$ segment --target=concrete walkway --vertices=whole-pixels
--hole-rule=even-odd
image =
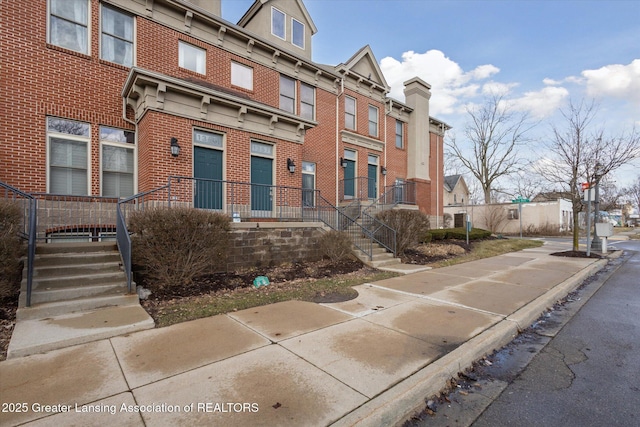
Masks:
[[[357,286],[358,299],[329,305],[290,301],[112,338],[41,354],[0,362],[0,425],[44,426],[77,425],[159,426],[176,425],[249,426],[321,426],[330,425],[393,426],[424,404],[424,397],[437,393],[448,380],[483,355],[509,342],[516,334],[607,262],[602,260],[551,257],[552,252],[569,249],[565,244],[553,243],[537,248]]]

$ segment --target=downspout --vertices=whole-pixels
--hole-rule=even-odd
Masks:
[[[387,120],[386,116],[390,116],[392,112],[393,108],[393,103],[392,99],[389,99],[389,111],[385,113],[384,128],[384,167],[387,168],[387,153],[388,149],[387,144]],[[383,177],[383,186],[382,190],[381,195],[384,195],[386,190],[387,177],[386,173]],[[387,93],[383,94],[386,98]],[[388,174],[388,168],[387,171]]]
[[[135,129],[134,133],[135,137],[135,147],[134,151],[135,155],[134,164],[134,187],[137,191],[138,187],[138,150],[139,146],[138,141],[139,136],[138,127],[138,122],[131,120],[126,117],[126,108],[127,104],[125,95],[121,98],[123,99],[122,117],[124,121],[133,125]]]
[[[339,161],[340,156],[339,155],[339,101],[340,97],[344,94],[344,75],[340,82],[340,91],[336,98],[336,106],[335,127],[336,131],[335,148],[335,153],[336,155],[334,164],[336,168],[335,177],[336,182],[335,191],[335,201],[337,207],[339,204],[339,172],[340,168]]]

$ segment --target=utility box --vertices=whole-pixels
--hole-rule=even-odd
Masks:
[[[614,233],[614,229],[613,225],[609,222],[605,223],[597,223],[595,224],[596,230],[597,235],[601,237],[609,237],[613,235]]]

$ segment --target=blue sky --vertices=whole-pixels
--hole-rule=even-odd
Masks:
[[[542,138],[549,133],[550,123],[557,118],[557,110],[567,105],[568,100],[595,99],[600,106],[599,119],[605,128],[615,132],[623,128],[640,127],[640,2],[621,0],[529,0],[304,0],[305,4],[319,32],[313,37],[313,61],[333,65],[347,61],[361,46],[370,45],[392,90],[390,96],[403,100],[402,82],[417,75],[432,85],[431,115],[452,125],[460,134],[465,121],[464,106],[480,102],[487,91],[500,91],[517,109],[527,112],[540,123],[535,130],[536,137]],[[236,24],[254,0],[222,0],[222,17]],[[640,161],[617,172],[618,185],[628,185],[640,172]]]

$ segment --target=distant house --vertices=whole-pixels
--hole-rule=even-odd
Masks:
[[[470,203],[469,202],[469,190],[463,176],[461,175],[450,175],[444,177],[444,206],[458,206]]]

